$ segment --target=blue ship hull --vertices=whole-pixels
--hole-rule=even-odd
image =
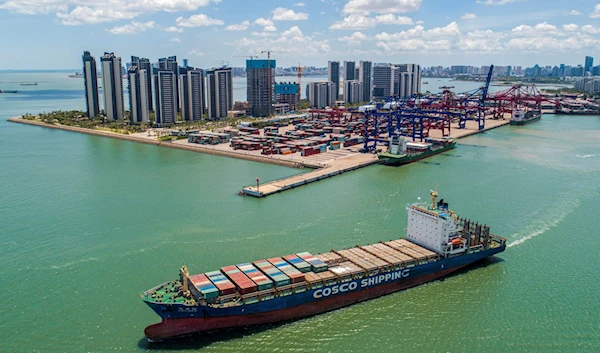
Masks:
[[[192,333],[259,324],[270,323],[310,316],[395,292],[440,278],[464,267],[505,250],[506,246],[502,246],[464,255],[441,259],[436,261],[399,270],[335,284],[254,303],[220,308],[200,305],[166,304],[146,302],[157,314],[163,318],[163,322],[146,327],[146,336],[150,339],[159,340]]]

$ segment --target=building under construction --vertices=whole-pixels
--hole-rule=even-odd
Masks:
[[[274,74],[274,69],[276,66],[276,60],[255,60],[251,59],[246,61],[247,81],[247,96],[248,102],[252,108],[252,115],[256,117],[262,117],[269,116],[272,112],[272,106],[273,100],[272,93],[272,89]]]

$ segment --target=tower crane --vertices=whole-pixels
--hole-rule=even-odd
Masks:
[[[307,69],[307,66],[301,66],[300,62],[297,67],[293,67],[295,68],[293,69],[297,71],[298,78],[299,94],[299,100],[303,99],[302,98],[302,89],[301,80],[302,74],[304,69]]]

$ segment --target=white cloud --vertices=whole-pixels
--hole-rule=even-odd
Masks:
[[[428,29],[419,25],[407,30],[394,33],[382,32],[374,36],[377,48],[381,49],[387,56],[408,52],[417,52],[422,54],[439,55],[468,53],[473,55],[480,54],[499,54],[509,52],[524,52],[548,55],[555,53],[586,53],[600,46],[600,28],[592,25],[579,26],[574,24],[566,24],[559,29],[556,25],[546,22],[539,23],[533,26],[527,25],[521,25],[509,30],[498,32],[490,30],[476,30],[465,33],[461,32],[455,21],[446,26]]]
[[[596,34],[600,33],[600,29],[595,27],[591,25],[585,25],[581,27],[581,31],[584,33],[589,34]]]
[[[476,17],[476,15],[472,13],[465,13],[464,15],[460,17],[462,20],[466,20],[475,19]]]
[[[308,13],[301,13],[303,12],[296,13],[295,11],[281,7],[279,7],[272,11],[273,17],[272,15],[272,20],[277,21],[288,21],[307,20],[309,16]]]
[[[591,18],[600,18],[600,3],[596,5],[595,6],[592,12],[589,16]]]
[[[396,16],[393,14],[388,14],[371,17],[351,14],[343,19],[342,21],[338,21],[332,24],[329,28],[339,30],[360,30],[375,27],[379,24],[390,25],[390,24],[401,25],[412,25],[413,21],[411,18],[403,16]]]
[[[270,25],[269,26],[265,26],[263,29],[263,31],[268,32],[276,32],[277,30],[278,29],[274,26]]]
[[[116,35],[121,35],[134,34],[144,32],[149,29],[155,27],[155,23],[153,21],[143,22],[145,23],[133,21],[131,23],[121,26],[117,26],[111,29],[106,29],[106,31]]]
[[[582,15],[582,13],[580,11],[576,10],[572,10],[568,13],[571,15],[578,16],[578,15]]]
[[[518,26],[512,29],[512,31],[515,35],[524,36],[538,36],[541,34],[554,35],[558,35],[562,34],[557,27],[546,22],[542,22],[535,25],[536,26],[522,25]]]
[[[512,3],[521,0],[478,0],[475,2],[481,4],[486,5],[502,5]]]
[[[181,39],[178,37],[173,37],[169,40],[172,42],[181,42]]]
[[[253,32],[251,33],[253,36],[262,37],[272,37],[276,35],[276,33],[272,32]]]
[[[302,2],[297,2],[299,3],[296,3],[292,6],[301,7],[302,7],[306,5],[306,4]]]
[[[338,38],[338,41],[342,41],[347,43],[349,45],[360,45],[361,41],[366,40],[368,37],[364,34],[360,32],[354,32],[353,34],[349,36],[345,36]]]
[[[30,15],[54,13],[60,22],[65,25],[71,25],[94,24],[135,18],[144,14],[150,14],[158,12],[194,11],[201,7],[207,6],[212,2],[217,3],[221,0],[130,0],[126,1],[110,0],[8,0],[0,4],[0,9],[12,12]]]
[[[177,17],[176,22],[177,26],[184,27],[198,27],[205,26],[222,25],[225,23],[221,20],[211,18],[204,14],[195,14],[186,19],[183,17]]]
[[[225,30],[234,31],[242,31],[247,30],[250,24],[251,23],[247,20],[237,24],[233,24],[226,27]]]
[[[260,54],[261,48],[268,48],[278,52],[277,57],[287,56],[291,56],[295,58],[299,56],[306,56],[313,57],[316,55],[322,55],[330,52],[331,48],[327,40],[317,40],[312,36],[305,36],[298,26],[294,26],[282,32],[276,37],[261,34],[258,38],[249,38],[245,37],[228,44],[237,48],[242,52],[246,54]]]
[[[259,25],[262,26],[273,26],[274,24],[274,22],[272,20],[263,18],[262,17],[255,20],[254,23]]]
[[[181,33],[184,31],[183,28],[179,28],[175,26],[171,26],[167,27],[162,27],[161,30],[165,32],[176,33]]]
[[[413,12],[419,10],[422,0],[349,0],[343,8],[343,13],[348,14],[358,14],[367,15],[371,12],[380,13],[400,13]]]
[[[196,50],[197,49],[193,49],[187,52],[189,53],[187,54],[191,55],[200,56],[204,56],[205,54],[204,52]]]

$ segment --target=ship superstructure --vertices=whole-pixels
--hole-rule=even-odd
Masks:
[[[188,268],[184,265],[177,280],[165,283],[142,293],[142,299],[162,318],[162,322],[146,327],[145,334],[150,340],[160,340],[192,333],[283,321],[305,317],[332,310],[415,286],[444,276],[470,264],[505,250],[506,240],[490,233],[489,228],[460,218],[448,208],[448,204],[441,200],[437,202],[437,190],[431,192],[431,203],[416,203],[407,206],[408,222],[406,239],[398,239],[315,255],[305,252],[224,267],[217,271],[190,275]]]

